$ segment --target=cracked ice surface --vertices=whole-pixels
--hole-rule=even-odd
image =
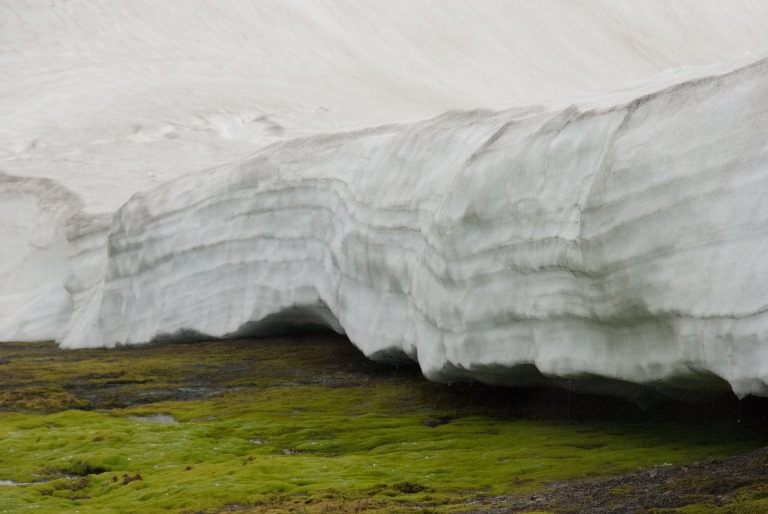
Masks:
[[[447,86],[439,95],[402,69],[404,83],[371,101],[364,98],[381,77],[344,53],[336,59],[361,96],[340,93],[335,82],[317,89],[337,97],[312,97],[291,112],[289,98],[301,98],[301,86],[285,78],[292,67],[277,68],[271,82],[242,74],[257,51],[237,38],[196,55],[184,46],[152,44],[152,38],[120,40],[127,45],[147,45],[126,58],[143,72],[114,78],[115,54],[100,62],[121,32],[88,32],[95,54],[86,53],[77,30],[60,38],[74,63],[97,62],[93,102],[71,101],[48,109],[24,99],[25,91],[10,89],[28,117],[16,116],[16,133],[6,120],[2,140],[9,141],[0,177],[0,324],[4,340],[57,339],[65,347],[108,346],[172,337],[230,337],[264,333],[291,326],[324,325],[344,333],[369,356],[380,360],[414,359],[429,379],[448,381],[473,378],[496,383],[528,383],[544,376],[589,378],[701,388],[727,381],[737,394],[768,394],[768,145],[768,60],[758,54],[722,65],[666,73],[641,82],[582,95],[584,88],[642,78],[626,71],[640,69],[654,52],[629,43],[623,72],[584,82],[590,74],[561,56],[563,76],[537,83],[537,68],[516,67],[528,81],[500,75],[497,89],[485,82],[480,95],[501,105],[505,86],[515,83],[507,103],[547,102],[502,110],[452,111],[427,120],[363,127],[482,103],[480,99]],[[330,49],[327,34],[356,41],[360,34],[345,32],[345,16],[382,20],[375,8],[341,15],[335,1],[304,11],[288,2],[255,4],[268,14],[304,20]],[[173,42],[193,43],[196,36],[160,33],[118,1],[111,10],[78,17],[78,24],[106,21]],[[609,14],[574,12],[604,28],[603,37],[611,39],[615,16],[643,19],[636,3],[615,3]],[[57,27],[56,17],[90,6],[61,4],[33,19]],[[38,77],[29,68],[51,66],[42,56],[25,69],[6,56],[3,61],[16,77]],[[170,65],[169,83],[161,87],[144,73],[158,61]],[[125,91],[168,103],[139,103],[135,112],[125,111]],[[62,70],[60,94],[81,94],[71,86],[83,77]],[[699,64],[697,43],[689,41],[678,64]],[[210,26],[195,18],[166,27],[170,31]],[[251,105],[247,84],[260,85],[262,107]],[[180,97],[161,90],[192,85],[196,93]],[[533,47],[540,57],[554,58],[558,46]],[[218,85],[207,84],[206,73],[221,66]],[[269,102],[287,109],[278,117],[261,108]],[[751,48],[758,48],[745,23],[740,34]],[[215,12],[224,28],[243,26]],[[54,120],[71,120],[68,130],[55,131]],[[435,34],[426,29],[420,33],[428,50]],[[740,55],[723,37],[717,49]],[[414,67],[435,79],[445,70]],[[51,50],[44,40],[32,49],[45,55]],[[470,90],[472,67],[459,82]],[[741,15],[760,8],[744,1]],[[521,11],[529,22],[543,11]],[[611,60],[589,45],[594,58]],[[225,59],[219,51],[241,49]],[[346,94],[353,109],[342,112]],[[737,22],[718,12],[721,23]]]

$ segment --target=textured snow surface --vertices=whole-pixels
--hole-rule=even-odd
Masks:
[[[472,379],[509,384],[580,378],[581,387],[616,388],[624,382],[698,388],[732,387],[735,393],[768,395],[768,60],[763,49],[768,8],[763,2],[534,2],[234,2],[224,5],[138,2],[28,2],[2,8],[0,121],[0,317],[0,340],[57,339],[64,347],[107,346],[177,337],[237,337],[311,324],[345,332],[367,355],[380,360],[416,359],[429,379],[444,381]],[[657,73],[673,66],[710,64],[728,58],[727,64]],[[508,105],[505,109],[449,110],[483,105]]]

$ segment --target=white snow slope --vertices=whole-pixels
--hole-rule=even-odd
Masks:
[[[472,379],[511,384],[579,377],[582,387],[616,388],[618,383],[663,384],[686,388],[716,388],[727,382],[736,394],[768,395],[768,102],[767,6],[762,2],[226,2],[27,2],[0,6],[0,173],[0,288],[0,338],[7,340],[55,339],[70,348],[146,342],[163,337],[236,337],[298,325],[325,325],[345,334],[372,359],[416,359],[427,378],[443,381]],[[504,110],[452,111],[427,120],[400,122],[479,105],[508,105]],[[650,76],[672,66],[711,64],[728,58],[729,63]]]

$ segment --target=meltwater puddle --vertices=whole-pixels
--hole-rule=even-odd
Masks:
[[[173,416],[165,414],[156,414],[158,415],[138,416],[128,416],[128,419],[136,421],[149,422],[164,424],[180,424]]]

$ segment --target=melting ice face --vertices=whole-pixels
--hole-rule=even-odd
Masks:
[[[0,36],[0,91],[0,168],[15,177],[0,174],[0,340],[56,340],[69,347],[143,343],[171,334],[232,337],[262,330],[277,319],[283,325],[319,323],[345,333],[366,355],[383,360],[414,359],[431,380],[472,379],[511,384],[537,377],[598,377],[637,383],[721,377],[739,394],[768,394],[768,260],[764,259],[768,238],[768,62],[764,53],[741,59],[745,50],[763,51],[768,2],[751,0],[714,1],[708,9],[668,1],[575,3],[465,2],[345,2],[341,10],[336,2],[226,2],[230,16],[219,16],[206,1],[190,11],[187,0],[155,2],[147,13],[126,0],[106,6],[96,1],[34,10],[9,1],[0,6],[0,19],[9,20]],[[587,88],[644,79],[668,68],[743,59],[711,68],[681,71],[574,99]],[[538,105],[498,111],[455,111],[427,121],[395,124],[453,109],[512,103]],[[172,422],[162,415],[140,421]]]

